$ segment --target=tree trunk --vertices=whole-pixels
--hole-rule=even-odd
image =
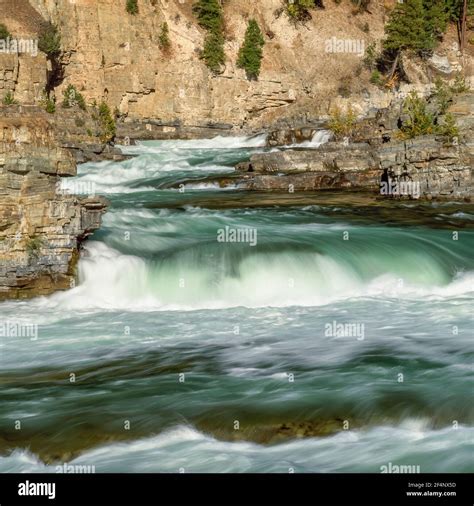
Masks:
[[[465,48],[465,43],[467,27],[467,0],[464,0],[461,21],[460,43],[460,49],[461,53],[463,53]]]
[[[388,81],[390,81],[395,73],[397,68],[400,57],[400,51],[398,51],[395,59],[391,69]]]

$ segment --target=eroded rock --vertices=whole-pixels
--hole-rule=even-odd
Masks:
[[[2,108],[0,120],[0,300],[10,298],[28,298],[70,288],[75,284],[75,269],[78,259],[81,242],[100,226],[101,216],[107,206],[107,202],[103,197],[73,195],[62,191],[60,187],[61,177],[75,176],[76,164],[71,152],[58,146],[56,131],[45,112],[37,108],[12,108]]]

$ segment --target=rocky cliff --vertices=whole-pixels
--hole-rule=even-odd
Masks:
[[[36,107],[13,106],[1,108],[0,123],[0,299],[11,298],[26,298],[72,287],[75,281],[75,268],[81,243],[84,239],[100,226],[101,216],[106,207],[106,200],[100,197],[80,197],[61,189],[61,178],[76,175],[76,166],[74,158],[70,151],[58,146],[57,134],[48,114]]]
[[[345,188],[378,190],[383,177],[392,187],[387,195],[418,198],[467,199],[472,198],[472,169],[474,165],[474,94],[469,92],[456,97],[449,109],[459,127],[459,137],[451,139],[438,135],[426,135],[402,141],[397,126],[401,120],[402,105],[375,113],[374,117],[362,120],[355,129],[354,142],[329,142],[318,149],[310,148],[287,149],[253,155],[249,161],[239,164],[237,168],[241,175],[241,185],[247,189],[254,190],[303,191],[323,189],[341,189]],[[270,132],[267,141],[270,147],[310,141],[319,127],[309,127],[300,129],[288,128]],[[319,130],[325,125],[320,123]]]
[[[253,155],[249,162],[242,163],[237,168],[242,174],[241,183],[249,190],[305,191],[323,189],[340,189],[344,188],[378,190],[385,170],[393,187],[387,189],[387,195],[421,198],[450,198],[457,199],[470,198],[472,191],[472,155],[466,145],[450,143],[432,136],[424,136],[412,140],[395,142],[374,146],[369,143],[351,143],[347,145],[341,143],[331,142],[317,149],[296,149]]]
[[[64,80],[56,90],[58,100],[69,83],[75,85],[88,102],[105,100],[129,121],[153,119],[152,129],[166,135],[184,125],[188,127],[225,128],[230,125],[236,128],[264,127],[284,116],[306,118],[327,113],[330,101],[339,95],[353,94],[361,109],[387,105],[391,98],[369,82],[370,72],[361,65],[363,53],[329,53],[325,44],[333,37],[357,41],[364,47],[381,38],[388,9],[394,2],[374,2],[369,13],[353,14],[353,6],[349,0],[339,3],[325,1],[325,8],[312,10],[312,17],[303,24],[294,24],[285,13],[282,0],[263,0],[257,3],[244,0],[224,1],[226,65],[221,74],[213,75],[198,55],[206,33],[198,24],[192,9],[194,2],[190,0],[140,0],[138,15],[126,13],[124,0],[0,0],[5,22],[17,35],[34,34],[39,16],[56,24],[60,28],[63,53]],[[24,103],[38,97],[46,81],[45,70],[38,71],[44,63],[22,54],[9,60],[7,75],[0,76],[0,99],[2,89],[14,89],[16,99]],[[244,71],[236,66],[237,54],[244,37],[247,22],[252,16],[257,20],[265,36],[264,55],[261,74],[257,81],[248,81]],[[166,53],[160,49],[158,38],[162,22],[168,22],[171,47]],[[28,76],[32,73],[36,76],[32,81]],[[125,129],[123,137],[131,133]]]

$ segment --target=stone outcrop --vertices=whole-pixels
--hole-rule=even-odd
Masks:
[[[119,160],[124,158],[119,148],[110,143],[105,142],[101,137],[102,131],[101,127],[97,119],[97,112],[95,108],[90,108],[86,111],[81,110],[78,106],[66,109],[58,105],[56,114],[50,115],[50,121],[54,124],[57,141],[59,146],[70,151],[78,164],[90,161],[98,161],[106,159]],[[116,140],[120,142],[121,138]]]
[[[101,197],[72,195],[60,188],[61,177],[75,176],[76,172],[75,160],[70,151],[59,147],[55,129],[47,113],[35,107],[1,107],[0,124],[0,299],[13,298],[24,298],[52,293],[57,290],[70,288],[75,283],[75,267],[78,259],[81,242],[100,226],[101,216],[106,209],[107,201]]]
[[[383,172],[386,171],[392,185],[409,182],[415,190],[413,197],[432,198],[453,198],[457,199],[470,198],[472,194],[471,178],[472,174],[471,152],[465,144],[450,143],[432,136],[425,136],[406,141],[395,141],[374,145],[367,143],[348,143],[330,142],[317,149],[294,149],[253,155],[249,161],[238,165],[237,170],[242,173],[242,184],[249,190],[260,190],[303,191],[325,189],[341,189],[345,188],[378,190]]]

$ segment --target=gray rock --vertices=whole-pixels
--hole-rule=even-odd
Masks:
[[[434,69],[442,73],[447,75],[451,74],[453,70],[448,58],[446,56],[442,56],[435,53],[428,59],[429,65]]]

